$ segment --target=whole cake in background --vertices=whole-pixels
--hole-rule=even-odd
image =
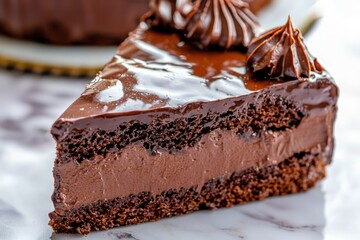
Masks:
[[[181,215],[204,209],[228,207],[270,197],[306,191],[325,177],[326,167],[332,160],[333,150],[333,126],[337,109],[338,89],[330,75],[310,53],[306,47],[300,31],[292,26],[290,17],[284,25],[260,34],[259,22],[246,1],[236,0],[200,0],[195,2],[186,16],[182,16],[182,9],[169,4],[165,11],[159,9],[163,1],[154,1],[150,11],[139,25],[119,47],[113,58],[87,87],[83,93],[55,122],[51,131],[57,145],[57,154],[54,166],[55,188],[52,197],[55,209],[50,215],[50,224],[55,232],[63,232],[87,234],[92,231],[157,220],[161,218]]]
[[[118,44],[123,39],[127,37],[129,31],[135,28],[139,22],[139,18],[148,10],[148,0],[19,0],[15,1],[11,0],[0,0],[0,32],[12,37],[56,44],[86,44],[105,45]]]
[[[111,45],[118,44],[127,37],[129,32],[135,28],[139,22],[140,16],[146,12],[149,8],[149,0],[15,0],[0,0],[0,34],[17,38],[55,44],[62,44]],[[271,0],[253,0],[251,4],[256,12],[268,4]],[[161,2],[176,2],[173,0],[161,0]],[[182,2],[193,2],[193,0],[183,0]]]

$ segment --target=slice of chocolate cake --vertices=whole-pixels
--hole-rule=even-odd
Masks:
[[[117,53],[82,94],[53,125],[52,132],[57,144],[57,155],[54,168],[55,188],[52,198],[56,210],[50,214],[50,224],[55,232],[88,233],[93,230],[102,230],[122,225],[135,224],[188,213],[201,209],[226,207],[274,196],[306,191],[325,176],[325,166],[331,162],[333,147],[333,125],[336,113],[338,90],[331,77],[309,53],[304,45],[300,32],[292,27],[290,20],[283,26],[270,31],[251,41],[258,31],[258,22],[249,10],[247,2],[226,0],[203,0],[196,3],[193,9],[185,18],[185,22],[165,21],[161,14],[177,14],[177,9],[169,13],[159,12],[147,15],[147,21],[142,23],[119,48]]]

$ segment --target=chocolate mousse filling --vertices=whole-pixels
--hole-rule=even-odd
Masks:
[[[221,177],[228,178],[235,172],[240,172],[252,167],[263,168],[272,165],[277,165],[285,159],[291,158],[295,154],[305,150],[309,151],[314,148],[319,147],[324,155],[323,161],[329,163],[332,149],[325,147],[332,144],[331,134],[328,127],[334,119],[334,111],[328,111],[321,115],[304,118],[297,128],[287,130],[279,132],[265,132],[261,139],[241,139],[234,130],[216,130],[202,137],[199,142],[192,147],[187,146],[177,153],[159,152],[152,156],[142,145],[129,145],[117,153],[110,153],[105,156],[96,156],[93,161],[85,161],[80,164],[72,161],[58,166],[57,173],[61,177],[58,182],[61,193],[58,197],[62,199],[56,205],[56,212],[61,215],[74,208],[78,208],[98,200],[104,201],[141,192],[151,192],[154,196],[170,189],[190,188],[196,186],[196,191],[200,191],[204,184],[209,180]]]
[[[271,165],[262,168],[252,167],[240,172],[235,172],[228,175],[231,177],[220,177],[208,180],[204,184],[201,189],[196,185],[190,188],[186,188],[182,187],[178,189],[172,188],[157,195],[152,194],[150,191],[141,192],[123,197],[105,200],[98,200],[89,204],[63,212],[63,214],[59,214],[55,211],[49,214],[51,219],[50,224],[55,232],[79,233],[86,234],[92,231],[104,230],[115,227],[157,220],[161,218],[183,215],[202,209],[211,209],[225,207],[230,207],[236,204],[244,204],[250,201],[261,200],[269,197],[301,192],[305,191],[314,186],[317,182],[325,177],[325,170],[326,164],[323,157],[325,153],[318,146],[306,152],[301,152],[283,161],[277,165]]]

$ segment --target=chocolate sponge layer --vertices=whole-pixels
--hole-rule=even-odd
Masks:
[[[193,147],[199,142],[201,138],[211,132],[219,129],[224,130],[236,130],[238,136],[244,138],[260,138],[263,133],[267,131],[271,131],[275,132],[297,127],[304,116],[304,110],[285,97],[274,95],[259,95],[264,98],[260,103],[240,104],[231,109],[221,106],[227,104],[220,104],[219,111],[215,112],[198,111],[190,116],[180,116],[170,120],[164,120],[160,117],[154,118],[152,122],[146,123],[141,121],[141,116],[136,119],[126,122],[120,123],[111,130],[106,131],[99,128],[95,129],[81,128],[74,128],[67,133],[65,138],[58,142],[58,147],[62,150],[56,161],[57,163],[62,164],[71,161],[79,163],[85,160],[92,160],[99,155],[104,157],[109,153],[115,153],[120,151],[129,145],[136,144],[142,145],[151,154],[155,154],[159,150],[172,153],[180,151],[188,146]],[[63,123],[59,122],[59,129]],[[169,111],[168,115],[173,115]]]
[[[143,192],[136,194],[132,194],[128,196],[105,201],[100,201],[68,211],[61,216],[54,212],[49,214],[51,219],[49,225],[52,226],[55,232],[79,233],[86,234],[93,230],[103,230],[114,227],[157,220],[161,218],[186,214],[201,209],[211,209],[225,207],[230,207],[236,204],[243,204],[251,201],[262,200],[271,196],[276,196],[305,191],[314,186],[316,182],[325,177],[325,172],[326,160],[320,148],[317,147],[307,152],[303,152],[296,154],[277,165],[272,165],[258,169],[252,168],[239,172],[235,172],[228,178],[221,177],[207,181],[201,188],[194,186],[188,189],[169,189],[155,196],[150,192]]]

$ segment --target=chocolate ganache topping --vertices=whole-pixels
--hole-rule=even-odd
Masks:
[[[250,42],[257,34],[259,30],[259,24],[256,17],[249,8],[249,5],[247,1],[239,0],[200,0],[195,3],[194,7],[187,17],[187,22],[185,28],[185,38],[192,42],[201,49],[214,48],[224,49],[243,48],[247,47]]]
[[[143,20],[147,23],[152,27],[163,31],[177,29],[183,29],[185,23],[185,19],[187,15],[192,9],[194,0],[150,0],[150,11],[143,16]]]
[[[247,63],[255,76],[261,78],[275,78],[285,80],[299,79],[301,77],[309,78],[312,71],[313,72],[322,73],[322,66],[318,63],[317,59],[312,56],[305,45],[301,32],[293,26],[289,15],[287,23],[283,26],[271,30],[254,39],[249,45]]]

